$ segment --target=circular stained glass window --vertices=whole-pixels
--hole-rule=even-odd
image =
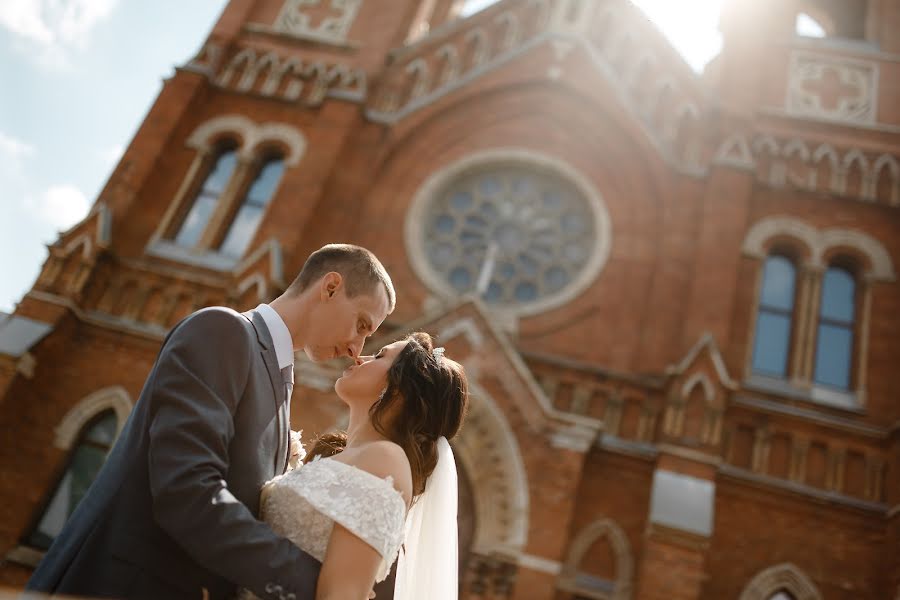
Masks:
[[[519,312],[537,312],[557,303],[586,285],[605,260],[609,246],[608,218],[599,197],[592,203],[576,184],[549,169],[531,164],[510,164],[494,167],[481,164],[444,178],[443,184],[431,186],[419,200],[421,204],[414,217],[422,221],[415,226],[414,239],[407,239],[414,245],[420,269],[446,295],[477,295],[489,304],[512,308]]]

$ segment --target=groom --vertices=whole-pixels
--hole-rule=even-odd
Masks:
[[[260,488],[264,482],[285,471],[289,449],[290,392],[293,384],[293,352],[302,348],[313,362],[359,355],[365,340],[393,310],[396,296],[389,275],[373,253],[359,246],[333,244],[311,254],[297,278],[280,297],[244,314],[220,307],[204,309],[185,318],[168,335],[132,413],[99,475],[34,573],[26,589],[81,596],[138,599],[222,599],[232,597],[237,587],[247,588],[261,598],[277,600],[314,600],[319,563],[258,520]]]

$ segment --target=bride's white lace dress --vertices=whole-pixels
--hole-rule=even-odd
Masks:
[[[289,539],[300,548],[318,560],[323,561],[334,523],[338,523],[378,551],[382,558],[375,581],[386,579],[403,541],[406,506],[401,494],[396,490],[390,477],[383,479],[368,472],[330,458],[320,458],[274,479],[263,487],[261,501],[261,519],[269,524],[275,532]],[[243,589],[237,597],[241,600],[256,599],[255,595]]]

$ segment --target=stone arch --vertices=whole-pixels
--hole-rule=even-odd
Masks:
[[[518,18],[511,10],[506,10],[501,13],[494,19],[494,23],[503,30],[503,36],[500,48],[504,51],[511,50],[518,44],[520,36],[520,26]]]
[[[856,230],[835,228],[826,230],[820,230],[798,219],[790,217],[769,217],[761,220],[752,226],[745,237],[742,250],[745,255],[761,259],[766,256],[766,243],[775,236],[789,237],[799,241],[807,248],[810,265],[817,268],[824,268],[824,258],[829,249],[840,246],[852,248],[869,260],[869,275],[876,280],[895,281],[896,275],[890,254],[878,240],[867,234]]]
[[[798,600],[822,600],[823,597],[811,580],[796,566],[790,563],[783,563],[768,568],[760,572],[749,582],[740,595],[739,600],[767,600],[770,595],[782,590],[789,592]]]
[[[870,179],[868,160],[862,152],[857,149],[853,149],[845,155],[841,163],[841,175],[840,179],[839,192],[864,196]],[[857,184],[851,188],[852,183]]]
[[[469,384],[471,399],[465,427],[454,441],[454,449],[457,459],[472,482],[477,482],[473,490],[477,525],[471,551],[486,556],[496,553],[517,555],[524,550],[528,532],[529,498],[527,475],[515,435],[495,401],[474,379],[470,377]],[[448,339],[447,335],[441,335],[442,340]]]
[[[539,31],[544,29],[549,24],[552,10],[549,0],[529,0],[529,7],[535,15],[533,22],[534,30]]]
[[[71,255],[80,248],[82,257],[84,260],[88,260],[92,254],[93,246],[92,242],[88,234],[82,234],[67,244],[63,250],[63,255],[67,256]]]
[[[756,258],[763,259],[767,254],[766,243],[775,237],[780,236],[794,239],[804,247],[804,256],[815,256],[818,243],[818,232],[815,228],[800,220],[790,217],[769,217],[761,220],[752,226],[745,237],[742,249],[744,254]]]
[[[262,124],[256,129],[253,141],[248,146],[248,153],[256,154],[261,145],[271,142],[280,142],[287,151],[284,158],[285,166],[296,166],[306,151],[306,140],[302,133],[293,126],[282,123],[271,122]]]
[[[716,398],[715,389],[707,374],[697,372],[693,374],[690,378],[686,380],[681,390],[681,397],[686,401],[695,388],[699,386],[703,394],[706,403],[708,407],[714,407]]]
[[[874,238],[862,232],[848,229],[829,229],[821,232],[818,252],[816,256],[818,266],[825,266],[824,256],[829,249],[840,246],[852,248],[867,258],[870,263],[870,275],[877,280],[888,281],[894,281],[896,277],[890,255],[882,244]]]
[[[423,58],[418,58],[408,64],[405,70],[412,80],[412,87],[410,93],[410,100],[414,100],[427,94],[431,86],[431,78],[428,65]]]
[[[443,61],[443,67],[441,72],[439,85],[444,86],[453,83],[459,78],[460,72],[460,61],[457,49],[454,45],[448,43],[440,47],[437,52],[437,57]]]
[[[216,139],[224,134],[229,133],[237,134],[245,146],[253,138],[256,127],[252,120],[242,115],[230,114],[216,117],[205,122],[196,128],[187,139],[186,145],[199,151],[211,150]]]
[[[683,439],[706,443],[712,439],[716,413],[721,411],[717,403],[717,396],[713,384],[705,373],[697,372],[687,379],[681,389],[678,425],[676,431]],[[695,393],[698,389],[700,393],[700,399]]]
[[[812,160],[814,165],[813,180],[813,186],[824,185],[828,191],[837,191],[840,185],[840,171],[838,155],[834,149],[828,144],[822,144],[812,153]],[[819,175],[822,170],[822,165],[820,165],[823,159],[828,159],[825,165],[828,169],[827,173],[830,175],[827,182],[820,180]]]
[[[782,150],[782,155],[786,162],[786,177],[794,184],[803,187],[814,187],[814,179],[811,172],[808,168],[811,156],[809,149],[803,141],[798,139],[793,139],[786,144]]]
[[[872,168],[872,184],[870,194],[870,198],[874,200],[879,200],[880,183],[882,175],[882,171],[886,170],[888,174],[887,186],[889,197],[882,198],[887,201],[892,205],[896,205],[900,204],[900,166],[894,157],[887,154],[883,154],[877,158]]]
[[[570,547],[560,575],[560,586],[576,592],[580,595],[590,594],[590,597],[607,600],[629,600],[631,597],[634,562],[627,536],[614,520],[602,517],[577,534]],[[586,554],[593,544],[604,537],[608,541],[615,557],[615,588],[610,592],[602,592],[598,595],[592,590],[579,590],[577,582],[578,567]]]
[[[79,434],[88,422],[103,411],[111,409],[115,412],[117,421],[116,436],[120,433],[133,407],[133,403],[127,391],[122,386],[111,386],[94,392],[85,397],[69,410],[55,429],[54,447],[64,450],[69,450],[77,440]]]
[[[490,52],[488,38],[486,34],[482,28],[477,28],[468,32],[464,39],[464,43],[471,48],[471,55],[468,67],[473,68],[480,67],[488,61]]]

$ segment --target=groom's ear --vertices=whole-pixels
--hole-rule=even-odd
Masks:
[[[343,284],[343,279],[341,274],[336,272],[328,272],[323,278],[321,282],[320,295],[323,302],[335,296]]]

